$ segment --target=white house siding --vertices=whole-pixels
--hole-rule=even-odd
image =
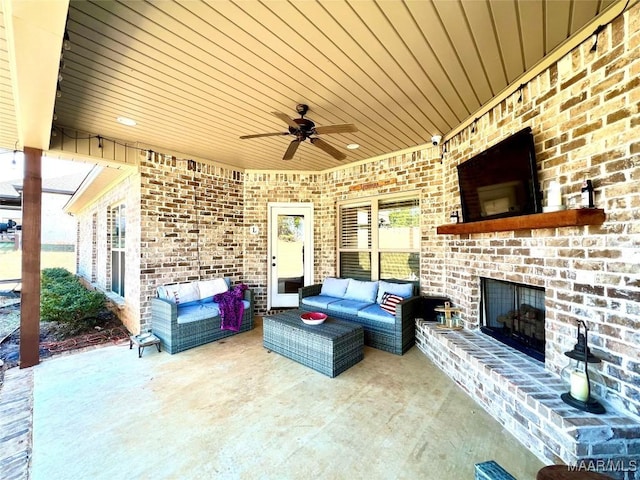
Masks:
[[[70,194],[49,193],[45,192],[42,196],[41,223],[41,244],[44,246],[50,245],[63,246],[69,246],[72,250],[76,243],[76,237],[77,223],[75,218],[68,214],[64,213],[63,208],[70,198]],[[15,220],[18,225],[22,225],[22,210],[0,209],[0,221],[3,222],[9,219]]]
[[[70,215],[63,212],[63,208],[70,198],[70,194],[42,193],[41,243],[44,245],[66,245],[72,247],[76,244],[76,237],[77,223],[75,218]]]

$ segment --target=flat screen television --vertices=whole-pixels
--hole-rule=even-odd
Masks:
[[[528,127],[505,139],[481,153],[458,165],[458,174],[463,222],[469,222],[537,213],[542,212],[542,197],[539,187],[532,129]]]

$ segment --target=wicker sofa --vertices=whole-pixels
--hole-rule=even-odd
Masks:
[[[415,342],[415,319],[419,314],[421,306],[418,283],[398,280],[383,280],[375,282],[367,282],[351,279],[336,279],[328,276],[323,283],[303,287],[299,289],[299,308],[308,311],[320,311],[332,317],[343,319],[361,324],[364,330],[364,341],[366,345],[400,355],[404,354]],[[383,308],[384,293],[391,294],[400,302],[395,304],[395,314],[389,313]]]
[[[221,321],[219,304],[213,301],[214,296],[232,288],[231,282],[229,278],[199,281],[157,287],[157,298],[151,298],[152,326],[153,333],[160,339],[163,349],[171,354],[179,352],[243,332],[253,329],[254,305],[253,291],[249,289],[245,290],[243,299],[244,311],[239,331],[221,329]]]

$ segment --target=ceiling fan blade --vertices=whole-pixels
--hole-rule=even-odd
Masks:
[[[310,138],[311,143],[317,147],[318,147],[338,160],[342,160],[346,159],[346,155],[335,148],[328,143],[323,140],[319,138]]]
[[[294,139],[289,145],[283,157],[283,160],[291,160],[296,152],[300,143],[300,139]]]
[[[346,133],[358,132],[358,128],[353,124],[337,124],[331,125],[321,126],[315,127],[315,132],[318,134]]]
[[[289,132],[278,132],[276,133],[270,133],[256,134],[241,136],[238,138],[242,139],[246,139],[263,137],[274,136],[289,135]]]
[[[272,112],[272,114],[279,118],[289,125],[291,127],[296,130],[300,129],[299,128],[299,125],[292,119],[287,115],[283,113],[279,112]]]

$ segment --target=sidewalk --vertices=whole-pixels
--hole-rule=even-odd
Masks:
[[[33,384],[33,369],[20,369],[16,367],[6,371],[4,375],[4,381],[0,388],[0,477],[4,480],[23,480],[28,478],[28,473],[32,452]]]

